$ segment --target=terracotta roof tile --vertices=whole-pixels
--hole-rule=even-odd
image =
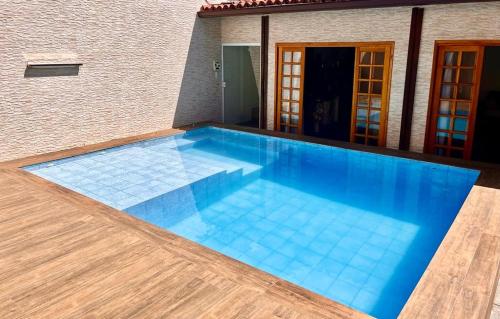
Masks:
[[[363,8],[375,8],[401,6],[407,6],[462,3],[469,2],[498,1],[496,0],[239,0],[216,2],[218,0],[205,0],[206,4],[201,7],[198,15],[201,17],[247,14],[257,13],[315,11],[322,10],[359,9]]]
[[[284,6],[290,5],[301,4],[323,3],[334,2],[341,2],[352,1],[350,0],[234,0],[236,1],[231,1],[215,3],[209,3],[205,4],[201,7],[200,11],[222,10],[230,10],[254,7]]]

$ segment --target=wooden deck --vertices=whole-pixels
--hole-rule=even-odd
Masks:
[[[156,136],[172,134],[175,129],[162,132],[99,144],[0,164],[0,318],[80,318],[167,317],[176,318],[370,318],[363,314],[189,241],[83,196],[18,169],[18,166],[64,157]],[[492,166],[457,162],[458,165],[480,167],[482,172],[445,239],[401,314],[400,318],[488,318],[492,308],[500,261],[500,170]],[[436,159],[425,155],[367,148],[372,151],[383,152],[428,160]]]

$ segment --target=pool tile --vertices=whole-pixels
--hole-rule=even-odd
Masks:
[[[372,293],[367,291],[361,290],[356,296],[352,302],[352,306],[364,312],[369,313],[372,311],[377,304],[379,298],[378,295]]]
[[[365,244],[359,249],[358,254],[362,255],[362,256],[370,258],[374,260],[380,260],[383,256],[385,252],[386,248],[369,244]]]
[[[295,256],[295,259],[308,266],[312,267],[318,264],[324,257],[324,255],[321,255],[307,249],[303,249],[299,254]]]
[[[370,272],[376,267],[377,263],[377,262],[372,259],[363,256],[358,254],[357,254],[350,260],[349,264],[353,267],[362,271],[366,272]]]
[[[298,261],[295,260],[290,263],[288,267],[284,269],[282,274],[285,279],[295,283],[297,283],[301,282],[306,278],[310,271],[310,267]]]
[[[336,276],[331,276],[325,272],[316,270],[312,270],[305,278],[302,282],[307,288],[318,293],[323,294],[327,291],[330,286],[332,285],[336,278]]]
[[[333,283],[328,289],[325,293],[326,296],[338,302],[350,305],[360,290],[359,288],[351,284],[340,279],[336,279]]]
[[[261,238],[260,237],[259,243],[268,247],[279,247],[287,240],[283,238],[276,235],[272,233],[268,233],[268,234]]]
[[[289,266],[293,259],[286,256],[276,252],[272,252],[270,255],[265,258],[264,258],[262,263],[268,266],[273,268],[275,270],[282,271],[287,267]]]
[[[350,250],[347,250],[339,247],[334,247],[327,256],[342,263],[349,263],[351,259],[355,256],[356,253]]]
[[[368,278],[368,274],[367,273],[363,271],[353,267],[349,264],[350,265],[343,269],[343,270],[338,277],[341,280],[356,286],[360,287],[365,284]]]

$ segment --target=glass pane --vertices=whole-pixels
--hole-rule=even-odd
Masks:
[[[283,77],[282,80],[282,87],[290,87],[290,77]]]
[[[360,64],[363,64],[367,65],[371,64],[371,52],[361,52],[360,55]]]
[[[369,96],[367,95],[358,95],[358,101],[357,105],[360,107],[366,107],[368,106]]]
[[[372,89],[371,93],[374,94],[381,94],[382,92],[382,82],[372,82]]]
[[[288,62],[288,63],[292,62],[292,53],[290,52],[284,52],[284,62]]]
[[[288,126],[284,125],[281,125],[280,130],[282,132],[288,132]]]
[[[355,143],[361,144],[365,144],[365,140],[366,140],[364,136],[355,136]]]
[[[440,116],[439,118],[438,116],[438,121],[437,125],[438,129],[443,130],[449,130],[450,123],[450,119],[451,118],[447,117]]]
[[[357,111],[357,120],[364,121],[366,121],[367,117],[368,111],[367,109],[359,108]]]
[[[301,53],[300,51],[298,52],[294,52],[293,55],[293,62],[297,63],[301,61]]]
[[[283,64],[283,74],[288,75],[290,74],[291,70],[291,66],[288,64]]]
[[[289,100],[290,98],[290,93],[289,89],[283,89],[282,92],[282,99],[285,100]]]
[[[454,96],[454,86],[452,85],[443,84],[441,88],[441,98],[453,98]]]
[[[384,52],[375,52],[374,57],[374,63],[372,64],[378,65],[382,65],[384,64],[384,60],[385,54]]]
[[[362,121],[358,121],[356,124],[356,133],[359,134],[365,134],[366,130],[366,122]]]
[[[297,102],[291,102],[291,112],[295,113],[299,113],[299,103]]]
[[[462,83],[472,83],[473,81],[473,69],[461,69],[460,71],[459,82]]]
[[[446,68],[443,71],[443,82],[454,83],[455,83],[456,79],[456,69]]]
[[[442,156],[446,155],[446,149],[442,148],[436,148],[435,150],[435,154],[438,155]]]
[[[463,132],[467,131],[467,126],[468,120],[463,118],[456,118],[454,119],[453,130],[455,131],[459,131]]]
[[[377,146],[378,144],[378,139],[376,138],[368,138],[367,146],[368,145],[373,146]]]
[[[463,151],[461,150],[451,150],[450,153],[450,157],[459,158],[463,158]]]
[[[379,133],[379,124],[369,124],[368,135],[375,136],[377,136]]]
[[[458,101],[456,105],[455,114],[461,116],[468,116],[469,114],[470,107],[470,103],[466,102],[462,102]]]
[[[451,103],[450,101],[446,101],[442,100],[440,103],[439,110],[439,114],[442,114],[447,115],[451,114]]]
[[[476,52],[462,52],[462,55],[461,66],[474,66],[475,64],[476,56]]]
[[[464,147],[465,145],[466,135],[462,134],[453,134],[452,137],[452,141],[451,141],[452,146],[459,147]]]
[[[298,130],[296,127],[290,127],[289,130],[290,133],[295,134],[299,131]]]
[[[299,121],[299,116],[297,115],[293,115],[292,113],[291,118],[291,124],[294,125],[298,125]]]
[[[453,51],[449,52],[445,52],[444,59],[444,65],[449,66],[456,66],[457,64],[458,56],[458,52],[454,52]]]
[[[448,145],[448,141],[449,135],[448,133],[441,132],[437,132],[436,135],[436,143],[442,145]]]
[[[282,113],[281,116],[281,123],[286,124],[288,124],[289,116],[290,115],[286,113]]]
[[[373,70],[372,79],[376,79],[381,80],[383,79],[383,67],[374,67]]]
[[[369,79],[370,77],[370,67],[360,67],[360,78],[363,79]]]
[[[292,87],[295,88],[300,88],[300,78],[298,77],[293,77],[292,80]]]
[[[379,123],[380,121],[380,111],[376,110],[371,110],[370,113],[370,122],[374,122]]]
[[[365,81],[360,81],[359,84],[359,92],[362,93],[369,93],[369,82]]]
[[[282,105],[281,110],[284,112],[289,112],[290,110],[290,103],[288,102],[282,102]]]
[[[292,100],[297,101],[300,99],[300,90],[292,90]]]
[[[371,96],[370,104],[371,108],[381,108],[381,97],[375,96]]]
[[[301,73],[301,65],[293,65],[292,68],[292,74],[295,75],[300,75]]]
[[[458,88],[457,98],[460,99],[470,100],[471,98],[471,94],[472,86],[468,85],[460,85]]]

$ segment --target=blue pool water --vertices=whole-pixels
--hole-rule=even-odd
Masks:
[[[379,318],[395,318],[402,308],[446,233],[478,175],[477,171],[294,141],[209,127],[169,137],[150,140],[56,161],[25,167],[28,171],[122,210],[137,217],[339,302]]]

